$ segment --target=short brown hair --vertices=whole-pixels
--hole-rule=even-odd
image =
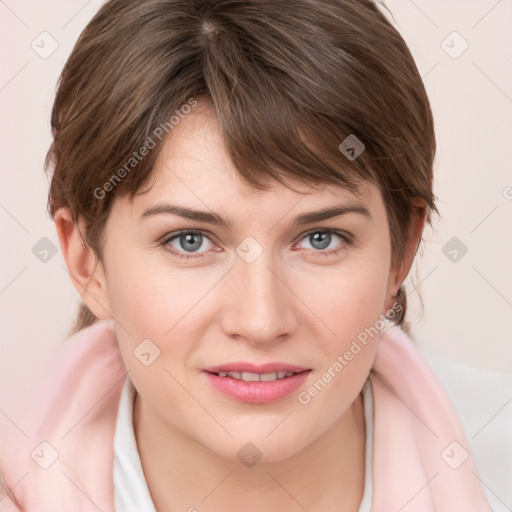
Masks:
[[[341,185],[355,192],[360,182],[369,181],[380,187],[390,224],[393,263],[402,261],[413,211],[412,198],[421,198],[427,206],[427,222],[436,210],[433,188],[433,168],[436,146],[433,119],[428,98],[413,57],[403,39],[372,0],[159,0],[110,0],[100,9],[81,34],[61,74],[52,113],[53,141],[44,163],[47,170],[54,165],[47,208],[52,216],[61,205],[69,208],[75,220],[81,216],[87,221],[86,241],[101,260],[101,233],[115,198],[126,194],[132,197],[149,180],[164,139],[137,161],[135,168],[99,198],[94,192],[112,179],[148,138],[191,98],[206,98],[215,110],[227,152],[244,182],[258,190],[266,190],[274,180],[293,189],[293,180],[317,187],[329,183]],[[364,143],[364,151],[352,161],[338,147],[350,135]],[[83,303],[75,329],[85,327],[96,319]],[[402,309],[395,322],[403,326],[406,305],[404,289],[399,290]]]

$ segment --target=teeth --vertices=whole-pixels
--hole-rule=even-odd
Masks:
[[[266,373],[262,374],[247,372],[218,372],[219,377],[229,377],[238,380],[242,380],[248,382],[265,382],[272,381],[289,377],[295,374],[293,372],[277,371],[279,372]]]
[[[270,373],[260,374],[258,380],[264,382],[276,380],[277,378],[281,378],[283,377],[279,377],[279,373],[285,373],[283,372],[272,372],[274,373]]]
[[[241,376],[241,379],[247,382],[258,382],[260,379],[260,375],[255,373],[245,372],[243,372]]]

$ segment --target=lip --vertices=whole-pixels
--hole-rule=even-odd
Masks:
[[[248,362],[232,362],[215,366],[204,368],[204,371],[211,373],[217,373],[222,371],[229,372],[240,372],[263,373],[271,373],[279,371],[292,372],[299,373],[311,369],[306,367],[280,362],[272,362],[258,365]]]
[[[214,389],[239,402],[251,404],[266,404],[276,402],[284,399],[299,388],[303,384],[310,374],[312,370],[300,367],[278,363],[273,363],[266,365],[257,365],[233,363],[216,367],[212,367],[202,372]],[[271,381],[259,382],[248,382],[228,377],[221,377],[210,370],[223,371],[243,371],[257,373],[271,373],[277,371],[301,372],[288,377]]]

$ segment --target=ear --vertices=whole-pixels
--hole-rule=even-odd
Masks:
[[[411,222],[407,234],[405,253],[404,259],[398,267],[391,267],[388,282],[388,294],[386,300],[385,308],[383,314],[393,307],[394,302],[399,289],[405,280],[409,272],[421,240],[421,237],[425,226],[427,207],[426,203],[422,199],[416,198],[411,200],[412,206],[412,215]]]
[[[92,313],[99,319],[111,318],[105,275],[103,264],[99,261],[95,252],[86,243],[82,235],[86,230],[85,223],[81,217],[76,224],[68,208],[59,208],[53,216],[63,256],[73,284]]]

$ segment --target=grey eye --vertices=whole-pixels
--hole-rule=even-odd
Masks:
[[[328,247],[331,241],[332,234],[328,232],[323,232],[319,231],[319,232],[312,233],[308,236],[311,244],[313,248],[318,249],[324,249]]]
[[[178,239],[180,246],[183,250],[192,252],[197,250],[201,247],[203,240],[203,235],[200,233],[185,233],[180,235]]]

